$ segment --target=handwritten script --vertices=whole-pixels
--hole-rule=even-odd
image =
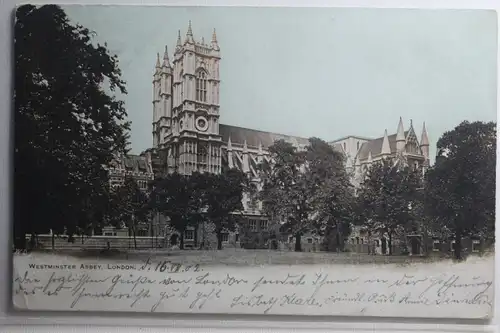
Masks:
[[[14,303],[17,308],[37,310],[99,310],[112,311],[271,314],[378,316],[487,318],[492,315],[494,294],[493,281],[493,258],[479,258],[472,262],[461,263],[419,264],[409,267],[400,267],[389,265],[332,266],[314,265],[252,267],[186,265],[151,258],[143,261],[117,263],[104,260],[93,262],[51,255],[16,255],[14,259],[14,276],[13,293]]]

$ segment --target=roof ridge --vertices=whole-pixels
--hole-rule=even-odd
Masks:
[[[233,125],[223,124],[221,122],[220,126],[232,127],[234,128],[252,131],[261,133],[278,135],[283,136],[285,136],[299,138],[308,140],[309,138],[304,137],[291,134],[279,133],[276,132],[259,130],[251,128]]]

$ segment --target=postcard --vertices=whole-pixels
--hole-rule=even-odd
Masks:
[[[13,257],[13,305],[18,310],[123,311],[134,312],[488,319],[494,307],[494,264],[497,68],[497,17],[495,11],[411,9],[121,6],[71,5],[21,5],[15,12],[15,101]]]

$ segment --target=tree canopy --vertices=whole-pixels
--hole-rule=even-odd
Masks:
[[[496,167],[496,124],[492,122],[486,123],[465,121],[452,130],[444,133],[437,143],[438,155],[436,163],[426,174],[426,195],[425,200],[426,210],[430,216],[439,220],[441,228],[446,228],[455,239],[455,259],[461,259],[461,241],[463,237],[478,236],[486,236],[493,237],[494,233],[495,213]]]
[[[200,217],[206,205],[206,191],[208,183],[205,174],[195,173],[189,176],[177,173],[173,173],[162,177],[156,178],[150,185],[150,207],[151,207],[170,219],[170,225],[174,228],[181,234],[180,241],[180,247],[182,250],[184,245],[183,236],[188,226],[195,226],[198,221],[200,221]]]
[[[215,230],[217,237],[218,245],[218,249],[222,249],[222,231],[234,231],[236,225],[239,220],[244,207],[242,202],[244,193],[252,193],[252,185],[246,174],[236,169],[230,169],[218,174],[213,174],[207,175],[208,183],[208,187],[206,199],[207,217],[215,226]]]
[[[353,220],[354,189],[351,183],[345,167],[345,158],[342,153],[335,150],[327,143],[317,138],[310,138],[310,144],[306,151],[307,172],[309,176],[309,183],[313,190],[312,204],[316,212],[313,221],[316,230],[327,238],[327,250],[334,250],[329,244],[333,243],[336,250],[343,250],[344,240],[351,232],[351,224]]]
[[[418,200],[418,190],[421,186],[422,173],[421,169],[413,169],[408,166],[396,163],[391,159],[386,159],[375,162],[369,169],[366,176],[358,192],[358,196],[359,206],[364,210],[363,214],[365,219],[362,223],[370,234],[376,232],[388,237],[389,254],[392,254],[393,247],[392,244],[393,236],[400,230],[406,230],[412,226],[411,222],[414,220],[414,212],[415,204]]]
[[[46,5],[39,7],[24,4],[16,10],[14,59],[15,65],[15,150],[14,154],[15,168],[15,246],[23,248],[24,234],[51,230],[58,232],[75,230],[77,217],[83,220],[102,198],[108,176],[105,168],[117,152],[125,152],[127,146],[129,125],[126,120],[127,115],[123,102],[115,98],[114,91],[126,94],[125,83],[122,79],[117,57],[109,54],[106,46],[94,45],[92,38],[94,33],[79,25],[71,23],[63,10],[55,5]],[[30,209],[24,207],[29,197]]]
[[[305,172],[305,156],[304,152],[298,150],[291,144],[283,140],[279,140],[269,147],[270,159],[270,164],[262,164],[261,175],[263,185],[260,194],[264,210],[268,216],[283,220],[285,223],[282,229],[295,236],[295,251],[301,251],[301,245],[300,241],[303,233],[309,227],[310,221],[309,219],[312,212],[311,199],[311,188],[308,180],[308,176]]]
[[[284,220],[283,230],[287,231],[295,237],[295,251],[301,251],[301,237],[305,232],[324,233],[328,230],[335,230],[337,237],[343,239],[342,234],[347,235],[350,229],[351,205],[353,197],[353,192],[344,165],[344,157],[341,153],[336,151],[327,143],[317,138],[310,138],[308,146],[304,150],[299,150],[286,141],[276,141],[269,149],[271,162],[264,165],[262,169],[263,189],[260,194],[267,214]]]

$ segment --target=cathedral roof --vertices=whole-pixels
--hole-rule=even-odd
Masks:
[[[261,143],[262,144],[262,148],[266,150],[277,140],[283,140],[290,143],[295,146],[304,146],[309,144],[309,139],[300,137],[262,131],[251,129],[228,125],[220,124],[219,128],[219,132],[222,137],[223,142],[228,142],[230,138],[232,144],[242,147],[246,141],[248,147],[257,149]]]
[[[126,169],[124,170],[135,172],[151,172],[146,159],[144,156],[134,155],[129,154],[122,156],[111,163],[111,167]]]
[[[383,141],[384,137],[380,137],[363,143],[359,151],[357,156],[359,160],[363,160],[368,158],[370,152],[372,156],[376,156],[380,154],[382,150]],[[396,140],[397,134],[393,134],[388,137],[389,145],[391,153],[396,153],[397,151],[396,144]],[[404,132],[405,138],[409,131]]]

